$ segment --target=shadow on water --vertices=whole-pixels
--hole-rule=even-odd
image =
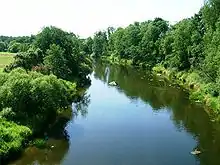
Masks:
[[[162,111],[168,111],[172,114],[171,118],[174,124],[179,131],[185,130],[187,132],[197,141],[197,145],[193,149],[198,149],[202,151],[202,154],[196,156],[199,161],[201,165],[220,165],[220,124],[211,122],[209,116],[203,109],[200,105],[196,105],[191,103],[188,99],[188,94],[177,86],[176,85],[172,85],[166,80],[161,77],[153,76],[152,74],[142,71],[138,71],[128,67],[118,66],[114,66],[98,63],[95,69],[94,77],[107,83],[115,80],[118,84],[117,88],[118,92],[123,93],[133,102],[135,102],[139,99],[150,105],[153,109],[155,113]],[[176,151],[181,150],[181,148]]]
[[[75,118],[79,115],[84,116],[82,117],[86,117],[88,113],[88,107],[91,101],[90,99],[90,95],[86,92],[84,92],[77,101],[77,102],[72,104],[72,111]]]
[[[59,116],[53,125],[47,130],[47,134],[48,138],[47,145],[48,147],[44,149],[39,149],[35,147],[30,147],[25,150],[20,159],[10,163],[10,165],[58,165],[60,164],[67,153],[69,149],[70,145],[69,138],[70,138],[68,133],[66,129],[67,126],[70,121],[75,119],[79,115],[86,117],[87,113],[88,113],[87,108],[89,104],[90,100],[89,98],[90,96],[85,93],[80,97],[80,98],[77,103],[73,103],[72,105],[72,109],[69,109],[59,115]]]

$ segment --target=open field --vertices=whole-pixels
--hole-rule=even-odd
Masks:
[[[14,58],[12,57],[16,54],[5,52],[0,52],[0,70],[1,72],[4,67],[12,62],[13,62]]]

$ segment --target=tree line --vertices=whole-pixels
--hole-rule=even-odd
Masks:
[[[220,72],[219,68],[220,60],[220,2],[217,0],[209,0],[200,10],[199,12],[190,18],[184,19],[174,25],[169,24],[169,22],[161,18],[156,18],[153,20],[142,22],[136,22],[124,28],[120,27],[116,29],[110,26],[107,30],[97,32],[93,37],[87,38],[88,52],[97,58],[104,57],[114,57],[120,59],[124,59],[131,60],[133,65],[136,65],[151,68],[159,64],[163,65],[166,68],[172,68],[178,71],[182,71],[197,70],[201,73],[207,82],[217,82],[220,78]]]
[[[17,37],[7,36],[0,36],[0,52],[7,52],[16,53],[22,51],[27,51],[28,49],[35,39],[35,35],[30,35],[32,36],[21,36]]]

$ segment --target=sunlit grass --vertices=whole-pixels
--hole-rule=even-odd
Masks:
[[[0,52],[0,55],[7,55],[5,56],[11,55],[15,55],[15,53],[7,52]]]
[[[13,62],[14,58],[13,58],[15,54],[14,53],[4,52],[0,52],[0,71],[2,71],[2,67],[3,68]]]

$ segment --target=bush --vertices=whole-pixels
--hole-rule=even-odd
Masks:
[[[12,112],[16,113],[17,121],[21,122],[25,125],[29,125],[29,126],[37,128],[38,122],[42,123],[47,121],[49,119],[53,119],[56,115],[58,109],[64,109],[70,105],[76,93],[76,87],[75,83],[73,83],[60,79],[53,75],[45,75],[35,72],[27,72],[22,69],[16,69],[9,73],[3,73],[5,79],[0,78],[0,82],[2,86],[0,88],[0,108],[4,108],[11,107]]]
[[[3,119],[0,119],[0,162],[2,158],[10,154],[12,154],[20,151],[22,148],[26,139],[30,136],[31,136],[32,132],[30,129],[24,126],[20,126],[12,122],[9,122]]]

